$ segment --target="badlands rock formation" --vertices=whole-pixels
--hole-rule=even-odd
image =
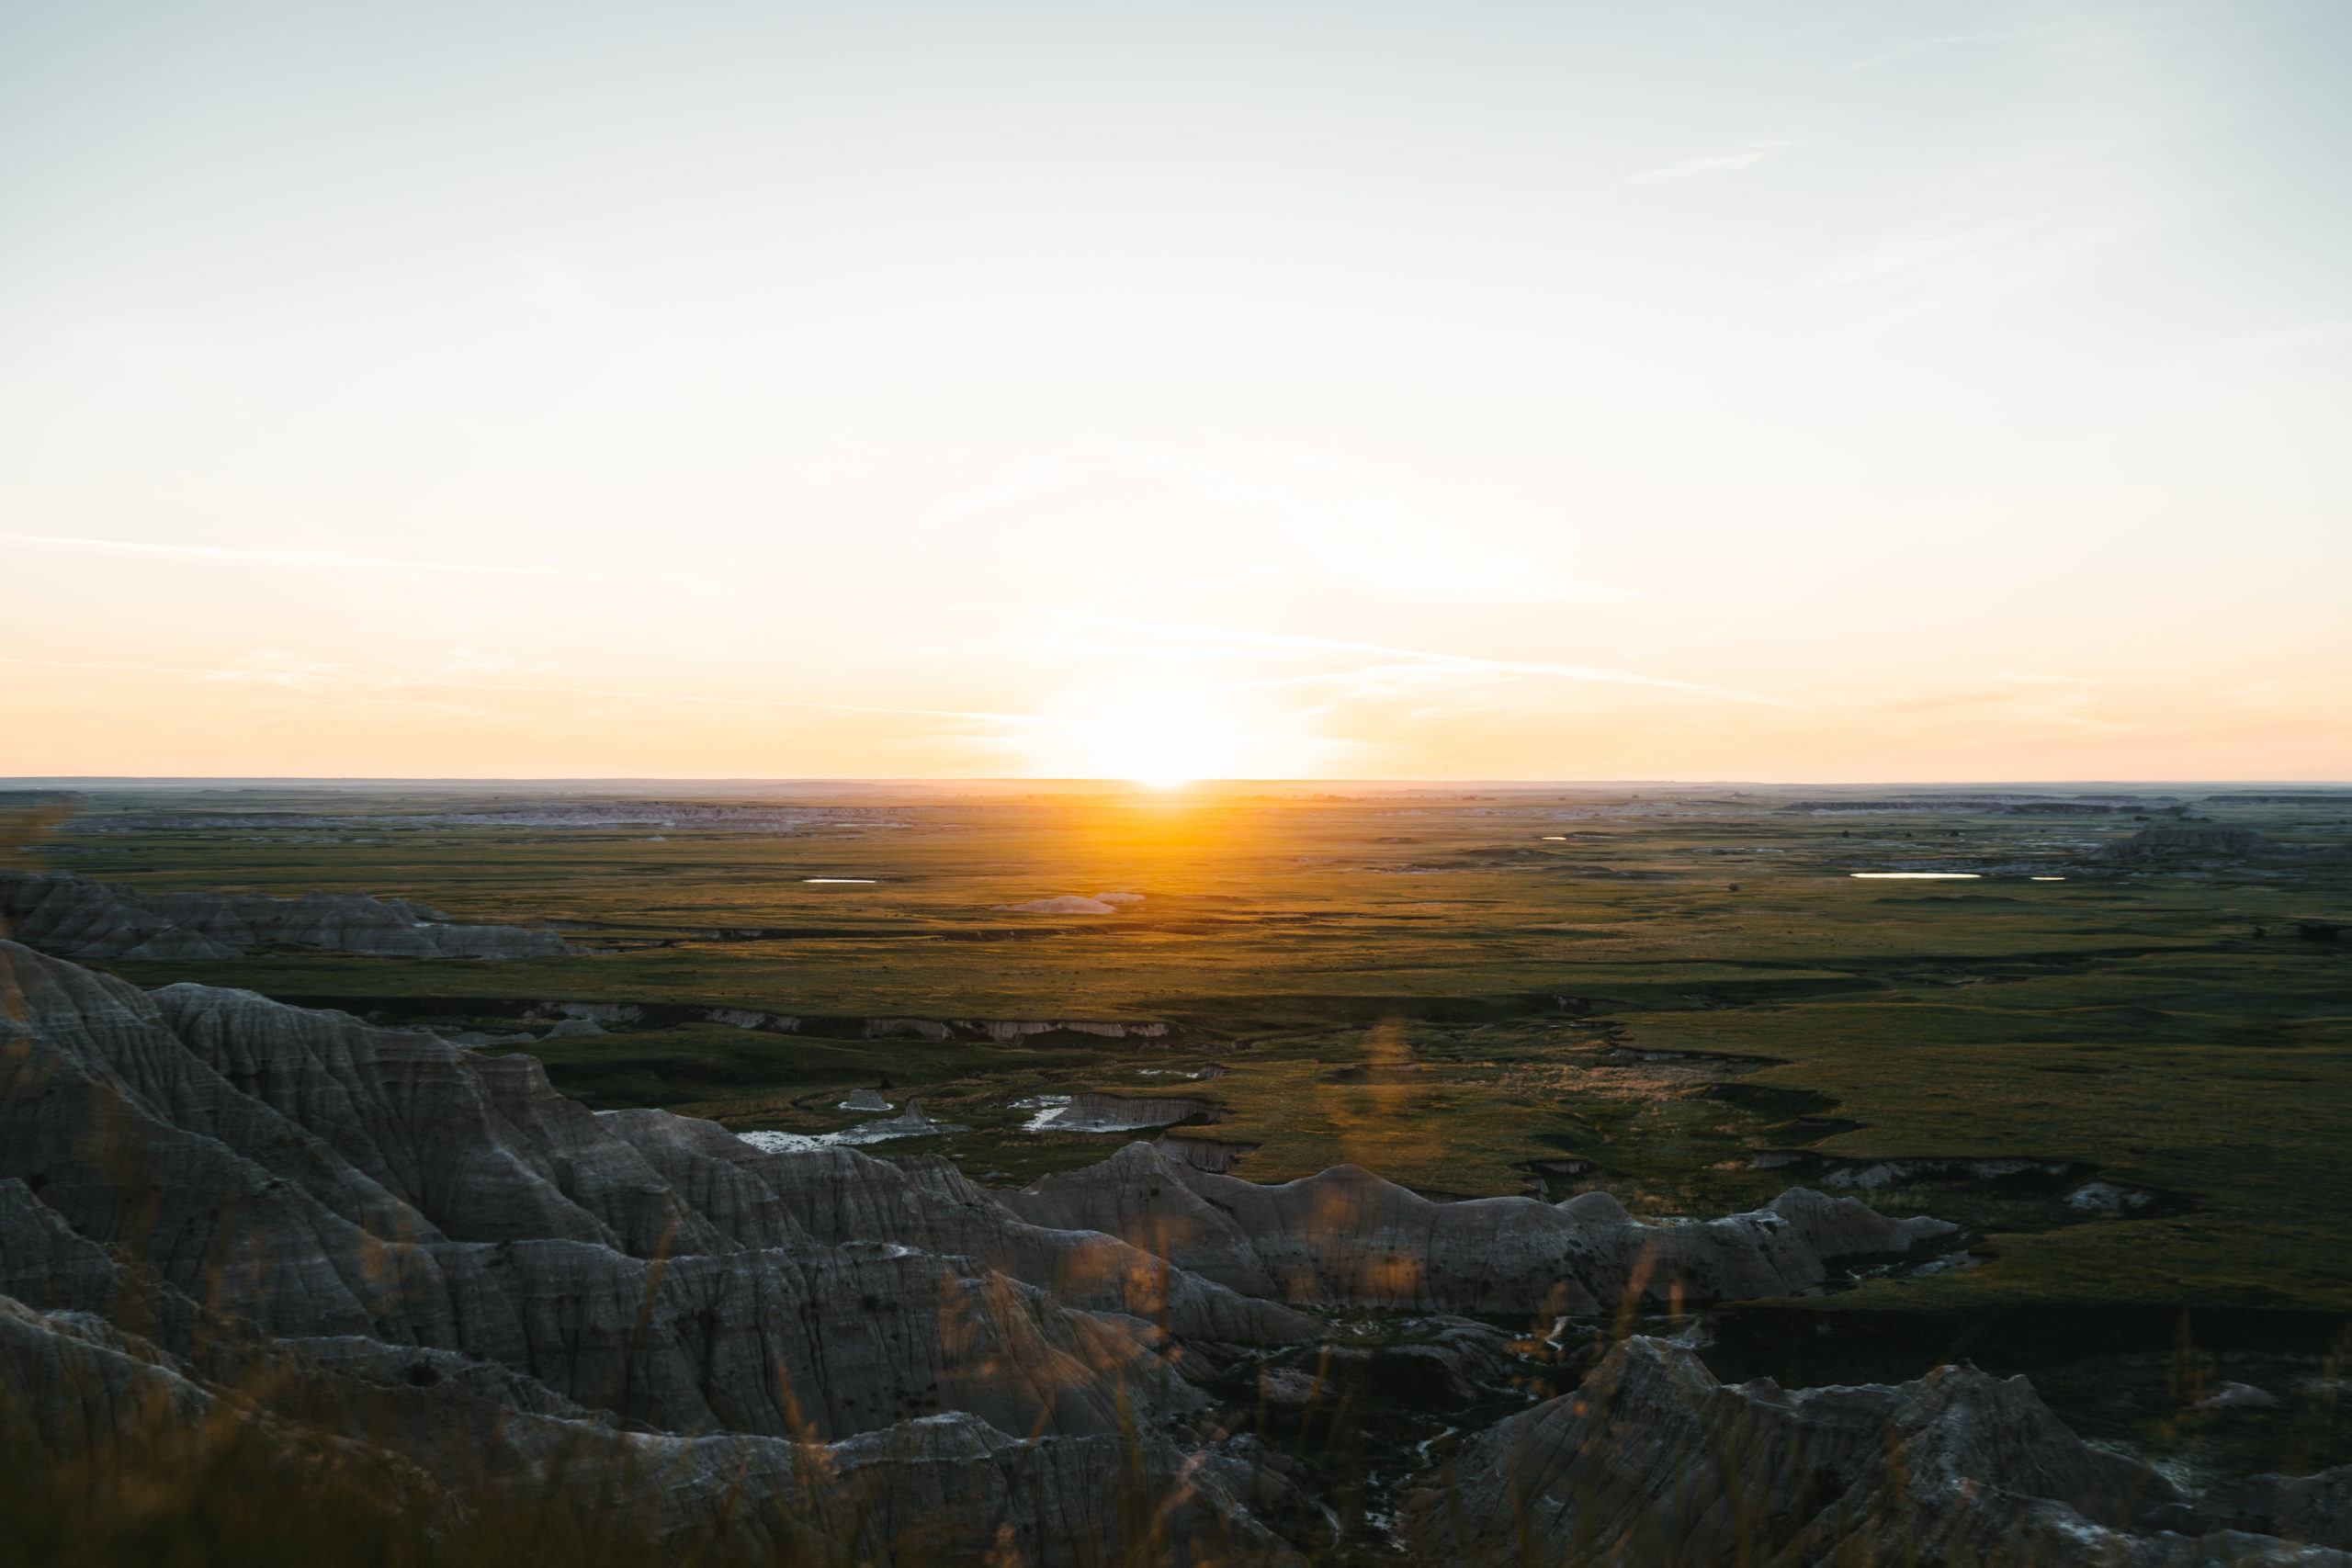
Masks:
[[[592,1489],[607,1520],[668,1541],[718,1536],[773,1561],[948,1563],[1012,1561],[1040,1564],[1093,1562],[1089,1545],[1133,1539],[1117,1480],[1170,1502],[1153,1561],[1287,1563],[1296,1559],[1243,1511],[1214,1508],[1226,1495],[1217,1473],[1159,1436],[1051,1436],[1023,1442],[976,1416],[953,1410],[831,1441],[718,1431],[672,1434],[630,1428],[554,1393],[545,1383],[473,1357],[355,1337],[240,1344],[235,1321],[212,1322],[185,1299],[129,1277],[101,1250],[30,1207],[22,1183],[0,1182],[0,1241],[8,1246],[15,1288],[35,1298],[80,1296],[144,1327],[175,1329],[179,1353],[90,1309],[33,1310],[17,1297],[0,1296],[0,1389],[43,1451],[68,1455],[98,1432],[121,1465],[163,1449],[165,1465],[185,1464],[191,1434],[209,1428],[273,1448],[288,1484],[308,1488],[328,1465],[374,1480],[399,1511],[448,1517],[485,1491],[536,1495],[552,1474]],[[272,1408],[256,1416],[248,1394],[266,1388]]]
[[[1834,1252],[1892,1249],[1940,1228],[1795,1190],[1760,1213],[1706,1224],[1643,1227],[1605,1200],[1429,1202],[1357,1169],[1262,1189],[1132,1145],[1110,1161],[1001,1202],[938,1158],[886,1163],[842,1147],[769,1155],[712,1123],[648,1110],[594,1113],[550,1090],[537,1063],[220,988],[179,985],[150,994],[18,944],[0,942],[0,1387],[51,1450],[103,1431],[130,1451],[232,1412],[302,1465],[336,1453],[379,1463],[402,1509],[462,1509],[477,1489],[581,1473],[673,1540],[718,1526],[795,1561],[1080,1563],[1296,1561],[1251,1512],[1321,1517],[1224,1427],[1205,1385],[1293,1346],[1312,1364],[1328,1323],[1292,1305],[1580,1310],[1682,1283],[1691,1296],[1775,1293],[1815,1281]],[[2137,1467],[2081,1451],[2018,1386],[1957,1373],[1896,1390],[1719,1390],[1686,1355],[1636,1344],[1579,1397],[1538,1407],[1473,1443],[1450,1482],[1464,1503],[1413,1515],[1449,1562],[1492,1552],[1523,1498],[1565,1539],[1684,1530],[1708,1563],[1741,1510],[1773,1505],[1767,1542],[1863,1540],[1873,1520],[1917,1521],[1925,1540],[1967,1545],[2028,1528],[2069,1568],[2068,1540],[2143,1542],[2150,1507],[2184,1530],[2340,1519],[2346,1483],[2324,1476],[2197,1501],[2148,1486]],[[1464,1399],[1506,1359],[1491,1326],[1462,1320],[1416,1352]],[[1770,1465],[1718,1479],[1724,1432],[1772,1445]],[[1600,1443],[1599,1401],[1628,1438]]]
[[[61,1420],[160,1391],[174,1410],[202,1412],[228,1347],[270,1343],[363,1404],[367,1389],[448,1383],[479,1402],[480,1465],[526,1467],[561,1436],[505,1415],[648,1435],[625,1448],[650,1464],[665,1443],[683,1468],[648,1494],[678,1529],[710,1517],[725,1496],[799,1497],[795,1443],[830,1444],[848,1472],[867,1464],[886,1495],[859,1529],[922,1519],[983,1553],[1001,1517],[1030,1521],[1029,1561],[1065,1561],[1110,1529],[1108,1480],[1128,1464],[1170,1497],[1176,1537],[1247,1526],[1208,1476],[1176,1486],[1184,1460],[1160,1433],[1208,1403],[1186,1377],[1201,1347],[1298,1344],[1318,1333],[1313,1320],[1178,1273],[1102,1235],[1045,1231],[1017,1220],[942,1163],[888,1166],[844,1150],[767,1156],[712,1124],[645,1111],[596,1115],[552,1092],[529,1057],[485,1058],[427,1035],[370,1029],[342,1014],[286,1008],[247,993],[182,985],[153,995],[9,942],[0,949],[0,1261],[6,1381]],[[459,1473],[433,1422],[413,1422],[420,1465]]]
[[[1608,1194],[1588,1193],[1555,1206],[1521,1196],[1436,1202],[1351,1165],[1275,1187],[1211,1172],[1151,1145],[1133,1144],[1096,1167],[1045,1179],[1003,1202],[1038,1225],[1103,1231],[1165,1258],[1183,1270],[1250,1295],[1306,1305],[1372,1305],[1408,1311],[1520,1315],[1603,1311],[1633,1290],[1650,1299],[1724,1300],[1791,1294],[1823,1281],[1828,1258],[1897,1251],[1955,1228],[1935,1219],[1888,1220],[1855,1199],[1834,1200],[1795,1188],[1761,1211],[1702,1224],[1654,1227],[1637,1223]]]
[[[1842,1568],[2023,1568],[2346,1567],[2342,1505],[2352,1470],[2292,1482],[2270,1476],[2203,1503],[2230,1516],[2204,1514],[2148,1465],[2089,1447],[2056,1420],[2022,1377],[1999,1381],[1967,1366],[1947,1366],[1912,1383],[1784,1391],[1768,1380],[1725,1388],[1688,1349],[1641,1337],[1622,1343],[1577,1391],[1491,1427],[1417,1492],[1407,1507],[1406,1531],[1425,1560],[1477,1567],[1566,1568],[1590,1563],[1838,1564]],[[2270,1529],[2291,1531],[2304,1545],[2277,1539]]]
[[[403,899],[379,900],[364,895],[313,892],[299,899],[198,892],[148,894],[102,884],[74,874],[28,874],[0,871],[0,921],[18,940],[51,951],[81,957],[145,959],[218,959],[236,956],[245,947],[279,944],[381,955],[500,958],[555,955],[566,950],[556,933],[512,927],[458,925],[439,912]]]

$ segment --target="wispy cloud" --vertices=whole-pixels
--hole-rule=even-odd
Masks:
[[[1565,542],[1555,522],[1507,505],[1481,507],[1430,492],[1429,487],[1318,457],[1250,446],[1237,448],[1256,461],[1249,468],[1132,444],[1116,444],[1108,448],[1138,466],[1175,480],[1216,511],[1264,529],[1318,575],[1397,595],[1428,598],[1596,600],[1626,597],[1622,589],[1576,580],[1566,570]]]
[[[2205,17],[2225,9],[2199,5],[2132,7],[2030,5],[1984,7],[1980,28],[1878,39],[1855,50],[1845,69],[1858,73],[1919,63],[1921,90],[1971,116],[1968,140],[1951,143],[1950,161],[1931,157],[1916,171],[1912,214],[1822,260],[1789,289],[1833,301],[1855,328],[1895,324],[1975,308],[2071,280],[2131,255],[2188,215],[2177,197],[2188,176],[2178,149],[2196,115],[2177,74]],[[1864,7],[1851,14],[1874,30],[1889,15]]]
[[[1229,628],[1168,624],[1106,615],[1082,615],[1081,618],[1119,625],[1161,636],[1230,646],[1288,650],[1343,652],[1375,655],[1409,663],[1341,671],[1272,678],[1241,684],[1270,685],[1358,681],[1383,676],[1421,678],[1433,673],[1536,676],[1589,682],[1645,686],[1686,692],[1735,702],[1785,706],[1800,705],[1783,699],[1726,688],[1594,666],[1499,660],[1474,656],[1419,650],[1352,641]]]
[[[2006,724],[2025,728],[2039,726],[2064,731],[2120,731],[2133,727],[2110,716],[2101,681],[2078,677],[1997,672],[1988,678],[2005,683],[1997,687],[1923,693],[1907,698],[1872,704],[1859,711],[1866,717],[1899,721],[1921,718],[1950,721],[1962,726]]]
[[[1947,312],[2040,288],[2088,264],[2096,255],[2146,226],[2123,213],[2092,205],[2070,209],[2015,210],[1925,225],[1887,236],[1870,247],[1822,264],[1787,288],[1790,295],[1841,296],[1860,305],[1858,323],[1908,320]]]
[[[530,576],[642,576],[638,573],[605,572],[571,568],[419,560],[345,554],[166,544],[0,532],[0,547],[120,558],[183,561],[190,563],[307,568],[370,571],[418,571]]]
[[[942,522],[999,507],[1049,488],[1067,479],[1082,477],[1090,471],[1085,465],[1063,457],[1050,457],[1019,467],[1002,481],[984,490],[952,498],[943,503],[927,518],[931,523]]]
[[[1826,288],[1845,286],[1871,286],[1919,280],[1953,280],[1999,267],[2003,259],[2026,248],[2012,228],[1997,223],[1899,234],[1884,238],[1868,249],[1825,263],[1799,280],[1799,288]]]
[[[950,710],[670,693],[652,693],[564,685],[434,679],[395,674],[372,674],[345,664],[291,662],[283,656],[269,656],[257,664],[239,667],[187,667],[0,657],[0,664],[46,668],[96,670],[197,676],[210,681],[266,683],[299,690],[348,690],[356,686],[371,694],[411,690],[458,690],[571,695],[653,703],[876,714],[1036,726],[1071,726],[1080,721],[1057,716],[972,710]]]
[[[1700,175],[1742,171],[1797,143],[1781,140],[1758,139],[1746,141],[1633,175],[1623,183],[1639,184],[1675,181]]]

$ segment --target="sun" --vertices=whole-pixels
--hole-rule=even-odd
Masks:
[[[1136,716],[1097,722],[1087,727],[1084,773],[1089,776],[1127,779],[1150,788],[1166,790],[1229,773],[1238,750],[1235,737],[1200,721],[1172,716],[1163,718]]]
[[[1302,776],[1321,742],[1301,736],[1295,716],[1265,702],[1261,694],[1223,684],[1169,678],[1164,671],[1116,671],[1048,700],[1022,744],[1036,774],[1046,777],[1125,780],[1153,790],[1170,791],[1204,780]]]

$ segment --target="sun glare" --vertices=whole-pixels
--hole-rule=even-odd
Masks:
[[[1049,720],[1022,739],[1033,771],[1037,776],[1125,780],[1156,790],[1170,790],[1207,779],[1312,776],[1326,743],[1299,734],[1297,720],[1250,694],[1204,682],[1169,679],[1160,671],[1118,672],[1044,704]]]
[[[1198,780],[1234,772],[1235,739],[1206,726],[1179,718],[1161,720],[1138,718],[1095,725],[1088,737],[1091,764],[1083,771],[1091,776],[1124,778],[1155,789],[1172,789]]]

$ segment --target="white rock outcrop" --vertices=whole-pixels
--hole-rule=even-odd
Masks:
[[[1105,915],[1116,913],[1116,907],[1112,903],[1080,896],[1057,896],[1011,905],[996,906],[1000,910],[1029,914],[1070,915]]]

